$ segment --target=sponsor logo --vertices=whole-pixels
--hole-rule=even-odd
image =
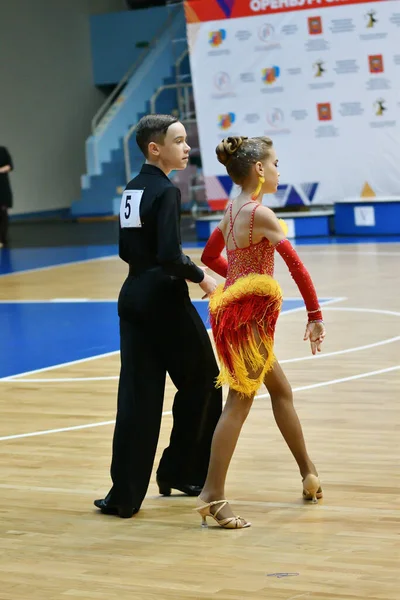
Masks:
[[[332,120],[332,116],[331,105],[330,103],[319,103],[318,105],[317,103],[318,119],[321,121],[328,121]]]
[[[222,92],[227,90],[230,88],[231,80],[229,74],[225,72],[218,72],[214,77],[214,85],[218,90]]]
[[[370,10],[370,11],[366,13],[365,18],[367,22],[366,28],[373,28],[378,21],[378,20],[376,17],[376,11],[374,10]]]
[[[284,115],[283,111],[279,108],[273,108],[267,115],[266,119],[268,124],[270,125],[270,127],[278,129],[281,128],[284,122]]]
[[[322,33],[322,21],[321,17],[317,16],[319,17],[309,17],[308,20],[308,30],[310,35],[317,35]]]
[[[233,113],[228,113],[220,115],[219,114],[218,121],[218,125],[221,129],[225,130],[230,128],[235,121],[235,114]]]
[[[383,60],[383,56],[381,54],[379,55],[371,55],[368,57],[369,61],[369,69],[371,73],[382,73],[384,70]]]
[[[258,36],[260,40],[264,42],[268,42],[274,34],[275,32],[273,25],[269,24],[270,23],[265,23],[259,28],[258,32]]]
[[[226,30],[222,29],[219,30],[210,32],[209,35],[209,44],[214,48],[218,47],[223,43],[226,38]]]
[[[274,83],[280,75],[280,69],[277,65],[272,67],[263,69],[262,72],[262,80],[265,84],[270,85]]]
[[[322,61],[318,61],[313,64],[315,71],[314,77],[322,77],[326,70],[323,65],[324,65],[324,62]]]
[[[374,104],[375,115],[378,116],[383,116],[385,112],[387,109],[385,100],[381,98],[381,99],[376,100],[376,101]]]

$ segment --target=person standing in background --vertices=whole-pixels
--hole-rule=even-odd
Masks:
[[[0,248],[8,245],[8,224],[9,220],[8,213],[8,209],[12,207],[13,199],[8,173],[13,169],[13,165],[11,157],[6,147],[0,145]]]

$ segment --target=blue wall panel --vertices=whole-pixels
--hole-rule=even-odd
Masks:
[[[168,13],[167,7],[155,7],[147,9],[96,15],[92,16],[90,20],[93,69],[94,82],[96,85],[117,84],[122,78],[131,66],[139,57],[144,50],[136,45],[145,42],[149,43],[167,21]]]

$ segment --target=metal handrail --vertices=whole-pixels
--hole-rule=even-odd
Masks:
[[[176,75],[176,80],[178,81],[180,77],[180,68],[181,64],[186,56],[189,54],[189,51],[187,47],[182,53],[175,63]]]
[[[183,78],[180,73],[180,68],[182,63],[185,58],[189,53],[189,52],[188,48],[186,48],[177,60],[175,64],[175,75],[176,81],[177,83],[181,82],[181,77]],[[185,99],[180,92],[182,90],[178,90],[177,94],[178,104],[178,110],[180,115],[183,111],[183,107],[185,102]]]
[[[129,141],[137,127],[137,124],[133,124],[130,128],[125,136],[123,140],[124,156],[126,182],[129,182],[131,175],[131,165],[129,147]],[[151,114],[155,114],[155,103],[160,93],[166,89],[187,89],[192,86],[192,83],[179,83],[175,84],[172,84],[161,86],[153,95],[150,101],[150,110]],[[191,120],[189,119],[183,119],[181,120],[188,122]]]
[[[187,88],[192,87],[192,83],[187,82],[189,83],[182,83],[170,84],[164,85],[159,87],[153,95],[150,100],[150,110],[152,115],[156,112],[155,108],[155,104],[157,99],[162,92],[167,89],[176,89],[178,90]]]
[[[91,125],[93,136],[95,133],[96,129],[114,101],[128,81],[134,71],[138,69],[154,47],[160,37],[172,22],[176,13],[176,12],[172,13],[169,13],[166,21],[158,31],[149,44],[149,46],[140,55],[127,71],[117,86],[101,106],[92,119]]]
[[[129,141],[137,126],[137,124],[133,124],[130,128],[127,133],[124,137],[123,141],[124,155],[125,171],[126,183],[130,182],[131,176],[131,167],[129,147]]]

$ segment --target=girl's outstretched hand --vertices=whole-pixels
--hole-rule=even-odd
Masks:
[[[314,323],[309,323],[307,324],[304,336],[304,341],[310,340],[311,350],[314,356],[317,352],[321,352],[321,346],[326,334],[325,326],[323,322],[316,322]]]

